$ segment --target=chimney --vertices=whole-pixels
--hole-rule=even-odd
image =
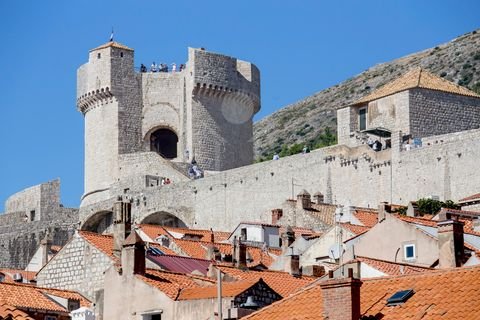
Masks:
[[[121,256],[122,270],[122,274],[127,275],[137,274],[141,275],[145,275],[145,244],[136,231],[132,231],[124,242]]]
[[[325,269],[323,266],[317,265],[308,265],[302,267],[302,272],[301,272],[303,275],[317,277],[322,277],[325,273]]]
[[[283,210],[281,209],[273,209],[272,212],[272,224],[276,225],[277,224],[279,219],[283,216]]]
[[[329,279],[323,282],[320,282],[320,286],[322,290],[323,298],[323,308],[324,312],[323,316],[325,319],[338,320],[359,320],[361,315],[360,304],[360,290],[362,283],[362,281],[353,278],[353,268],[348,268],[348,278],[333,279],[333,272],[329,274]],[[318,315],[319,319],[323,315]]]
[[[247,264],[247,254],[246,250],[247,248],[245,243],[243,243],[241,238],[238,239],[234,239],[234,251],[235,267],[243,269],[246,268]]]
[[[385,220],[387,212],[387,206],[388,202],[380,202],[379,206],[378,207],[378,222],[383,222],[381,221]]]
[[[285,256],[285,260],[284,271],[288,273],[293,276],[299,276],[301,275],[300,270],[299,255],[293,253],[293,248],[291,248],[291,254]]]
[[[307,210],[311,208],[311,196],[304,188],[297,196],[297,208],[300,209],[307,209]]]
[[[42,239],[40,243],[42,256],[42,260],[41,263],[42,267],[46,265],[48,263],[49,259],[49,253],[51,250],[52,241],[50,237],[50,233],[47,231],[44,238]]]
[[[211,227],[210,229],[210,243],[214,243],[215,242],[215,238],[214,233]]]
[[[122,251],[123,243],[130,233],[131,231],[131,204],[120,201],[114,202],[113,211],[113,218],[114,216],[113,225],[114,247],[114,254],[116,257],[120,257]]]
[[[463,229],[464,223],[458,220],[458,216],[453,219],[447,212],[446,216],[446,220],[438,221],[437,224],[438,237],[439,255],[439,268],[447,268],[460,267],[464,261],[464,238]]]
[[[326,203],[324,201],[324,196],[321,192],[317,192],[313,195],[314,201],[317,204],[322,204]]]
[[[295,241],[295,235],[293,230],[291,226],[287,226],[286,230],[285,232],[281,234],[282,246],[282,255],[284,255],[288,254],[288,249],[291,244]]]
[[[418,210],[418,206],[416,202],[411,201],[411,202],[408,203],[407,210],[407,216],[414,217],[418,216],[419,214]]]

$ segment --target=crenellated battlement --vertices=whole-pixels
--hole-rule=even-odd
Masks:
[[[101,88],[81,95],[77,100],[77,109],[84,114],[94,108],[105,105],[112,102],[114,97],[112,92],[111,92],[109,87],[104,87],[106,88]]]
[[[260,97],[253,93],[242,89],[225,87],[212,84],[202,83],[197,83],[193,90],[193,94],[198,95],[202,95],[208,97],[218,98],[220,99],[227,98],[232,99],[236,101],[241,105],[247,105],[253,108],[255,113],[260,110]]]

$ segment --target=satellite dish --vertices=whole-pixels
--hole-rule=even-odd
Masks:
[[[335,244],[331,246],[328,251],[328,256],[332,259],[336,260],[340,258],[341,253],[341,249],[340,245],[336,244]]]

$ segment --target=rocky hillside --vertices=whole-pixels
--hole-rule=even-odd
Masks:
[[[254,126],[254,136],[255,154],[257,160],[271,159],[273,152],[294,153],[306,143],[313,148],[331,144],[332,136],[327,131],[336,132],[336,109],[346,106],[375,89],[392,80],[414,67],[422,67],[433,73],[466,87],[480,94],[480,29],[459,37],[447,43],[385,63],[377,65],[339,84],[324,90],[293,104],[289,105],[259,121]]]

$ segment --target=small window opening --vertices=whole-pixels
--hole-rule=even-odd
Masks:
[[[101,57],[101,53],[98,53],[97,55],[97,59],[100,59]]]
[[[398,305],[399,304],[404,303],[415,293],[413,289],[407,289],[409,290],[405,290],[399,291],[394,294],[388,299],[387,300],[387,305],[390,306]]]
[[[123,52],[120,52],[120,57],[123,57]]]
[[[35,210],[31,210],[30,213],[30,221],[35,221]]]
[[[241,231],[241,237],[243,240],[247,240],[247,230],[246,228],[242,228]]]
[[[414,244],[404,245],[404,256],[405,260],[414,260],[416,256],[415,253],[415,246]]]

